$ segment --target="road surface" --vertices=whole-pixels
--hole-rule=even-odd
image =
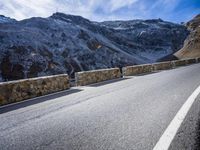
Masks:
[[[44,149],[48,150],[53,149],[80,150],[131,150],[149,150],[153,149],[165,130],[181,107],[192,93],[200,84],[200,64],[193,65],[147,75],[130,77],[121,80],[117,80],[76,88],[56,94],[35,99],[1,108],[0,111],[0,150],[27,150]],[[177,149],[185,143],[176,136],[171,145],[170,149]],[[196,111],[200,108],[198,103]],[[189,118],[193,115],[190,111]],[[199,114],[195,111],[194,115]],[[187,119],[184,123],[188,123]]]

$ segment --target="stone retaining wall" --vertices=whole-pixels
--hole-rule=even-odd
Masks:
[[[19,80],[15,81],[5,82],[0,83],[0,105],[3,105],[11,103],[17,102],[28,99],[44,95],[60,91],[65,90],[70,88],[68,75],[62,74],[64,75],[59,75],[42,77],[29,79]]]
[[[75,77],[76,83],[77,86],[81,86],[88,85],[93,83],[97,83],[103,81],[119,78],[121,77],[121,73],[119,68],[113,68],[109,69],[105,69],[89,71],[75,73]]]

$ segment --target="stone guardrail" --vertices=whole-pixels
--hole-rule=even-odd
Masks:
[[[153,67],[152,64],[143,64],[145,65],[140,65],[130,66],[124,67],[122,68],[123,76],[128,76],[141,74],[145,73],[149,73],[153,71]]]
[[[20,80],[0,83],[0,106],[3,105],[11,103],[17,102],[36,97],[56,92],[68,89],[70,88],[69,77],[65,74],[61,74],[63,75],[58,75],[42,77],[29,79]],[[159,70],[163,70],[172,69],[181,66],[183,66],[195,63],[200,63],[200,57],[195,59],[176,60],[172,61],[164,62],[149,64],[130,66],[124,67],[122,68],[122,72],[123,76],[130,76],[134,75],[150,73]],[[79,72],[75,73],[75,78],[76,86],[82,86],[86,85],[100,82],[113,79],[121,78],[121,73],[119,68],[113,68],[109,69],[104,69],[89,71]]]
[[[197,63],[200,63],[200,58],[196,58]]]
[[[189,64],[193,64],[198,62],[197,59],[186,59],[188,65]]]
[[[160,70],[166,70],[174,68],[173,67],[173,63],[169,61],[167,62],[154,63],[152,64],[153,68],[153,71]]]
[[[7,104],[21,101],[32,98],[48,94],[60,91],[65,90],[70,88],[69,79],[68,75],[64,74],[60,75],[42,77],[27,79],[19,80],[15,81],[5,82],[0,83],[0,106],[3,105]]]
[[[176,61],[172,61],[172,63],[175,69],[176,66],[177,67],[182,66],[186,66],[187,64],[187,60],[174,60]]]
[[[113,68],[109,69],[104,69],[89,71],[79,72],[75,73],[76,86],[82,86],[90,84],[97,83],[103,81],[119,78],[121,77],[121,73],[119,68]]]
[[[196,63],[200,62],[198,61],[200,58],[193,58],[195,59],[190,59],[178,60],[172,61],[172,62],[174,66],[174,69],[176,67],[183,66]]]
[[[129,76],[141,74],[146,73],[150,73],[154,71],[161,70],[166,70],[175,68],[181,66],[185,66],[191,64],[198,63],[200,62],[200,58],[195,58],[193,59],[177,60],[174,61],[162,62],[151,64],[139,65],[133,66],[123,67],[122,72],[123,70],[123,76]]]

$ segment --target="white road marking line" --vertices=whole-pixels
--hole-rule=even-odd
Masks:
[[[200,85],[192,94],[183,105],[176,115],[167,128],[153,149],[154,150],[168,150],[171,143],[175,136],[183,121],[191,107],[198,95],[199,95],[200,91]]]

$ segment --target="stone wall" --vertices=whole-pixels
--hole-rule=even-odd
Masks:
[[[124,67],[122,68],[123,74],[123,76],[128,76],[141,74],[145,73],[149,73],[153,71],[153,67],[152,64],[147,64],[143,65],[139,65],[133,66]]]
[[[172,61],[174,67],[184,66],[187,65],[187,60],[174,60],[176,61]]]
[[[110,69],[105,69],[89,71],[75,73],[75,78],[77,87],[78,86],[82,86],[94,83],[97,83],[103,81],[119,78],[121,77],[121,73],[119,68],[112,68]]]
[[[196,58],[198,64],[199,62],[200,64],[200,58]]]
[[[70,88],[69,78],[67,74],[63,74],[61,75],[50,76],[35,78],[27,79],[0,83],[0,106],[3,105],[16,102],[48,94],[68,89]],[[150,73],[157,70],[165,70],[175,68],[180,66],[184,66],[190,64],[199,63],[200,61],[200,57],[195,59],[177,60],[173,61],[165,62],[150,64],[138,65],[134,66],[130,66],[122,68],[123,74],[123,76],[129,76],[147,73]],[[118,78],[121,78],[121,73],[119,68],[113,68],[109,69],[105,69],[89,71],[75,73],[75,81],[77,86],[82,86],[90,84]]]
[[[163,70],[172,69],[173,67],[173,63],[169,61],[167,62],[163,62],[151,64],[153,65],[153,69],[154,71],[159,70]]]
[[[191,59],[179,60],[164,62],[162,62],[151,64],[140,65],[132,66],[125,67],[121,70],[123,70],[123,75],[125,76],[129,76],[141,74],[146,73],[150,73],[154,71],[160,70],[164,70],[171,69],[181,66],[185,66],[191,64],[198,63],[200,62],[200,58],[195,58],[197,59]]]
[[[187,64],[192,64],[197,63],[196,59],[187,59]]]
[[[0,105],[3,105],[11,103],[17,102],[28,99],[44,95],[60,91],[65,90],[70,88],[68,75],[63,74],[63,75],[48,76],[44,77],[35,78],[20,80],[15,81],[5,82],[0,83]]]

